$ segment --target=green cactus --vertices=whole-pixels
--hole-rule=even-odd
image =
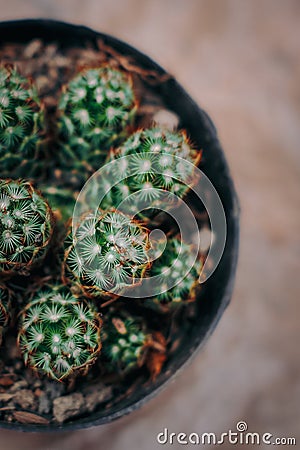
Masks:
[[[138,198],[146,203],[147,208],[160,208],[162,204],[158,188],[167,193],[175,194],[167,196],[168,203],[173,204],[177,197],[183,198],[195,181],[195,173],[194,168],[200,160],[202,154],[191,146],[185,132],[175,132],[167,131],[157,128],[138,130],[128,138],[122,146],[110,152],[110,161],[114,162],[119,158],[128,156],[128,159],[121,160],[119,164],[113,164],[111,170],[111,182],[125,178],[110,189],[110,193],[104,198],[102,207],[107,207],[114,205],[117,209],[119,204],[127,199],[129,195],[141,191]],[[135,212],[136,199],[128,207],[128,213]],[[169,205],[167,204],[163,206],[164,211]],[[193,164],[185,164],[186,160]],[[180,158],[185,161],[179,161],[176,157]],[[128,176],[128,172],[134,174]]]
[[[60,381],[68,377],[86,373],[90,366],[94,362],[100,351],[101,347],[100,332],[101,322],[95,309],[83,298],[76,298],[66,286],[56,285],[51,285],[34,294],[31,300],[20,313],[20,325],[18,337],[18,343],[26,365],[32,369],[55,380]]]
[[[144,354],[149,336],[149,334],[145,333],[144,327],[141,321],[127,312],[123,311],[116,311],[113,307],[104,315],[103,322],[102,336],[103,348],[103,357],[105,361],[105,368],[111,371],[116,371],[123,374],[133,369],[138,367],[142,364]]]
[[[176,238],[172,238],[168,240],[164,251],[160,252],[159,245],[157,250],[160,255],[157,259],[155,259],[149,273],[149,277],[153,276],[157,277],[156,284],[160,287],[162,292],[153,298],[142,300],[144,306],[151,308],[159,312],[169,312],[175,308],[195,299],[195,291],[198,284],[199,273],[202,266],[201,260],[197,257],[196,261],[192,246],[187,244]]]
[[[0,180],[0,274],[10,275],[16,272],[26,272],[46,254],[53,230],[53,217],[50,209],[47,203],[36,189],[29,182],[21,180],[16,181],[12,180]]]
[[[104,297],[108,291],[119,295],[125,288],[133,286],[143,277],[146,270],[149,266],[149,258],[148,254],[149,246],[149,230],[127,216],[115,210],[105,211],[99,211],[97,218],[89,216],[83,218],[80,225],[75,234],[75,246],[70,233],[66,243],[65,264],[65,278],[76,282],[86,294],[97,297]]]
[[[11,316],[11,297],[10,293],[8,289],[1,285],[0,286],[0,347],[2,342],[3,331],[7,326],[9,324]]]
[[[59,104],[58,117],[59,151],[59,166],[62,171],[62,176],[65,176],[64,182],[74,184],[80,187],[94,171],[98,169],[107,157],[107,152],[112,145],[119,144],[127,135],[127,128],[133,120],[136,108],[136,102],[132,86],[132,81],[130,76],[118,70],[107,67],[84,70],[75,77],[64,89]]]
[[[19,75],[16,70],[10,67],[1,67],[0,72],[0,176],[4,178],[12,177],[14,178],[23,177],[29,178],[39,175],[43,166],[43,154],[44,149],[42,144],[44,139],[44,116],[43,109],[38,98],[35,88],[29,80]]]

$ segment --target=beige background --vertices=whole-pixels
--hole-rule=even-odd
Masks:
[[[88,25],[121,38],[147,53],[176,76],[198,103],[208,111],[216,124],[235,180],[242,207],[241,251],[236,286],[232,303],[204,350],[165,392],[138,412],[113,424],[72,434],[56,435],[24,435],[0,431],[0,450],[14,450],[84,450],[149,449],[161,448],[156,443],[156,435],[165,427],[174,432],[225,432],[240,420],[247,420],[250,431],[269,432],[277,436],[293,436],[298,438],[298,449],[300,444],[299,286],[299,201],[299,153],[300,131],[299,123],[300,101],[300,2],[296,0],[102,0],[0,0],[1,19],[28,17],[50,17]],[[183,448],[175,444],[167,448]],[[231,449],[225,444],[219,448]]]

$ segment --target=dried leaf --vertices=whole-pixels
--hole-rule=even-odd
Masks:
[[[0,385],[3,386],[7,387],[13,385],[14,383],[14,382],[11,378],[4,376],[0,378]]]
[[[146,365],[149,371],[151,376],[151,380],[154,381],[160,373],[162,369],[164,363],[166,359],[166,340],[162,333],[157,331],[153,333],[150,340],[147,345],[149,346],[149,350],[147,353]]]
[[[162,369],[162,367],[166,359],[166,355],[162,353],[155,351],[150,351],[147,358],[147,362],[146,364],[151,376],[151,380],[154,381],[160,373]]]
[[[127,330],[125,325],[123,321],[119,318],[114,318],[113,317],[112,322],[117,331],[122,335],[127,333]]]
[[[13,413],[13,417],[19,422],[25,424],[36,424],[47,425],[50,423],[49,420],[39,415],[30,412],[24,411],[16,411]]]

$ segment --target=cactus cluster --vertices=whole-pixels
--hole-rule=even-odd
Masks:
[[[100,211],[97,218],[87,216],[82,219],[79,226],[71,240],[71,245],[67,248],[65,257],[66,277],[70,276],[85,292],[93,296],[103,296],[107,291],[120,294],[124,288],[133,286],[143,275],[149,264],[149,257],[148,253],[149,245],[149,230],[127,216],[115,210]]]
[[[38,176],[38,171],[42,167],[43,151],[42,145],[44,138],[44,114],[35,88],[29,80],[21,76],[16,70],[11,67],[0,67],[0,157],[1,177]]]
[[[30,182],[9,180],[0,180],[0,274],[7,274],[18,271],[26,271],[34,264],[38,262],[45,254],[50,240],[53,229],[52,222],[52,214],[47,203]]]
[[[65,286],[53,285],[37,293],[33,297],[21,313],[20,321],[19,344],[26,364],[33,369],[54,379],[60,381],[74,373],[85,372],[95,360],[101,349],[100,332],[100,323],[98,315],[94,308],[82,298],[75,298]]]
[[[111,146],[119,144],[127,135],[127,128],[133,120],[136,108],[136,102],[133,90],[131,77],[123,72],[107,67],[85,70],[80,73],[65,87],[59,102],[58,115],[58,131],[59,147],[58,152],[61,168],[71,171],[79,185],[101,166],[106,159],[107,151]],[[70,172],[65,175],[70,180]]]
[[[106,66],[82,71],[63,88],[50,126],[45,125],[43,109],[32,84],[18,74],[14,68],[0,67],[0,345],[3,329],[9,324],[11,313],[10,293],[5,285],[7,281],[23,294],[19,323],[18,343],[26,365],[40,374],[59,381],[85,373],[98,357],[103,343],[103,360],[107,370],[122,373],[142,365],[151,339],[151,329],[147,328],[148,307],[171,313],[173,308],[195,298],[195,286],[200,268],[199,261],[192,261],[191,246],[172,238],[161,256],[155,260],[150,239],[151,215],[133,217],[139,201],[134,200],[126,211],[117,207],[132,194],[137,195],[152,212],[162,206],[158,191],[169,195],[169,208],[176,206],[173,198],[183,198],[195,181],[195,170],[202,153],[195,150],[184,131],[168,131],[158,128],[136,130],[129,136],[137,107],[131,76],[122,71]],[[111,188],[94,214],[83,214],[78,224],[71,230],[70,223],[77,190],[81,189],[91,174],[101,167],[105,162],[109,162],[111,180],[107,181]],[[143,317],[138,317],[123,309],[107,308],[107,304],[124,294],[132,291],[145,278],[153,276],[161,290],[161,294],[142,302]],[[103,325],[99,313],[100,307],[103,312]],[[53,136],[46,135],[54,128]]]

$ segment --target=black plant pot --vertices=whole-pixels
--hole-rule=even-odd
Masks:
[[[237,262],[239,237],[239,206],[232,179],[214,126],[211,120],[203,110],[199,108],[174,78],[168,77],[165,82],[153,87],[170,110],[174,111],[180,118],[180,127],[187,129],[197,147],[203,149],[205,156],[205,162],[201,168],[211,181],[216,189],[224,207],[227,225],[227,237],[224,252],[217,268],[213,274],[205,283],[205,301],[196,301],[196,316],[189,320],[188,331],[183,338],[180,346],[168,359],[155,382],[141,386],[129,397],[123,399],[109,410],[97,411],[84,418],[75,419],[65,424],[37,425],[0,422],[0,427],[20,431],[42,431],[75,430],[108,423],[139,408],[160,392],[191,359],[204,344],[215,328],[230,300],[232,293]],[[4,22],[0,23],[0,45],[9,42],[25,43],[36,38],[40,38],[46,43],[57,42],[62,47],[80,46],[86,41],[96,45],[96,40],[100,38],[107,45],[124,55],[129,56],[143,69],[156,71],[160,75],[165,75],[165,71],[148,57],[126,44],[112,37],[94,31],[88,28],[51,20],[41,20],[25,20]],[[201,211],[202,207],[195,201],[193,205],[194,209]]]

